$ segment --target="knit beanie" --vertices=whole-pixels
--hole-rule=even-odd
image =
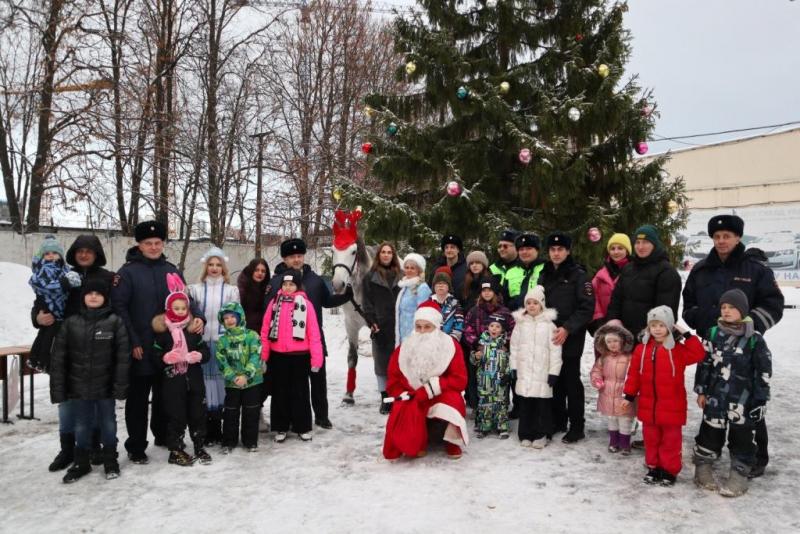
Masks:
[[[200,259],[201,263],[206,263],[210,259],[215,257],[218,258],[227,264],[229,262],[229,258],[221,248],[214,246],[207,250]]]
[[[421,320],[428,321],[435,325],[436,328],[440,328],[443,320],[441,309],[438,303],[430,299],[420,304],[417,309],[414,316],[414,321]]]
[[[105,304],[109,304],[110,285],[101,278],[93,277],[84,280],[81,286],[81,299],[91,292],[101,293],[105,300]]]
[[[607,245],[607,251],[610,251],[612,245],[619,245],[626,249],[628,255],[632,255],[632,247],[630,239],[627,234],[621,233],[614,233],[609,239]]]
[[[746,294],[741,290],[737,288],[734,288],[723,293],[719,302],[720,306],[723,304],[728,304],[736,308],[740,312],[742,320],[749,315],[749,302]]]
[[[505,332],[508,325],[507,317],[501,314],[490,314],[488,318],[488,324],[495,323],[499,323]]]
[[[37,253],[38,257],[43,257],[45,253],[52,252],[58,253],[60,257],[63,261],[65,257],[63,248],[54,235],[49,234],[45,236],[45,237],[39,248]]]
[[[479,263],[483,265],[485,269],[488,269],[489,265],[488,257],[484,252],[480,251],[473,251],[468,254],[466,258],[466,263],[468,267],[472,263]]]
[[[303,274],[299,271],[294,269],[290,269],[283,272],[281,276],[281,285],[285,282],[292,282],[297,286],[297,290],[301,290],[303,286]]]
[[[447,266],[442,266],[437,268],[432,279],[432,285],[435,290],[436,283],[446,283],[449,289],[452,289],[452,270]]]
[[[416,264],[422,274],[424,274],[426,267],[426,260],[420,254],[414,253],[408,253],[403,260],[402,264],[404,267],[406,263],[410,261],[415,264]]]
[[[652,243],[657,251],[663,248],[663,245],[659,237],[657,229],[652,225],[643,225],[636,230],[634,235],[636,239],[643,239],[648,241]]]
[[[525,294],[524,303],[530,300],[535,300],[539,302],[544,309],[546,306],[545,292],[543,286],[537,285],[533,288],[529,289],[527,293]]]
[[[666,339],[663,344],[664,348],[671,349],[675,347],[675,341],[672,332],[675,322],[673,311],[668,305],[661,305],[648,311],[647,316],[647,324],[649,326],[651,322],[661,322],[666,326],[668,334]],[[643,343],[646,344],[650,337],[649,328],[648,329],[643,338]]]
[[[501,289],[498,281],[496,277],[491,275],[487,274],[480,279],[480,285],[481,291],[484,289],[491,289],[498,297],[501,293]]]

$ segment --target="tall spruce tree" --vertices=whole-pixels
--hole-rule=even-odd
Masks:
[[[442,233],[459,233],[470,246],[489,246],[504,227],[535,231],[543,236],[556,228],[574,235],[574,253],[589,266],[601,263],[606,235],[616,231],[631,233],[639,224],[655,223],[665,240],[686,221],[683,181],[670,179],[663,170],[664,157],[645,160],[634,156],[644,151],[657,114],[651,92],[643,92],[634,76],[625,76],[624,67],[631,51],[631,37],[622,25],[627,4],[598,0],[418,0],[422,10],[393,22],[397,51],[405,61],[398,66],[397,77],[408,84],[404,93],[368,95],[365,110],[372,118],[372,131],[363,139],[366,164],[380,187],[367,189],[346,181],[341,184],[345,204],[364,206],[369,238],[394,240],[420,250],[434,245]],[[597,227],[604,238],[592,242],[587,230]]]

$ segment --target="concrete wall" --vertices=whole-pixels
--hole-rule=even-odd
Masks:
[[[12,231],[3,229],[0,233],[0,261],[20,264],[30,266],[32,256],[43,240],[45,233],[18,234]],[[127,250],[135,244],[134,238],[116,235],[111,236],[103,232],[98,232],[108,263],[106,267],[115,271],[124,263]],[[228,243],[224,249],[229,258],[230,272],[235,274],[247,265],[254,256],[253,244]],[[196,243],[192,242],[189,247],[185,264],[184,274],[188,283],[194,283],[199,277],[201,268],[200,257],[211,247],[210,243],[204,242]],[[309,250],[305,261],[319,273],[326,255],[331,255],[327,249]],[[54,234],[66,250],[79,234],[92,232],[87,231],[60,230]],[[280,260],[279,246],[263,248],[262,253],[272,272]],[[171,262],[178,264],[183,242],[167,242],[165,254]]]

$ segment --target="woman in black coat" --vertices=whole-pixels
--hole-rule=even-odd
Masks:
[[[371,329],[373,359],[375,372],[382,399],[386,396],[386,382],[388,363],[395,346],[395,329],[396,301],[399,290],[397,283],[401,276],[401,270],[395,247],[387,241],[379,246],[371,268],[364,277],[362,284],[363,290],[363,307],[367,321]],[[380,413],[385,414],[389,413],[391,406],[382,402],[380,408]]]
[[[616,320],[638,337],[647,324],[647,311],[661,305],[667,305],[673,310],[676,320],[681,291],[681,279],[675,268],[670,264],[667,254],[654,227],[650,225],[644,225],[635,231],[634,255],[631,261],[622,269],[612,295],[605,319],[609,321]]]
[[[268,300],[267,292],[269,287],[270,277],[270,270],[266,261],[261,258],[255,258],[242,270],[237,279],[240,301],[245,313],[246,327],[260,334]],[[270,372],[265,372],[261,386],[261,405],[263,409],[264,403],[271,393],[271,385],[272,381]],[[262,426],[268,427],[267,423],[262,414]]]

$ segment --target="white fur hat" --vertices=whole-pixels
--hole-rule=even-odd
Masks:
[[[423,276],[426,269],[426,261],[422,255],[415,253],[408,253],[403,260],[402,264],[404,267],[406,263],[410,261],[416,264],[419,268]]]
[[[215,257],[220,259],[227,264],[229,262],[229,258],[221,248],[214,246],[212,246],[209,250],[204,253],[200,260],[202,263],[206,263],[210,258]]]
[[[541,304],[542,308],[546,308],[545,292],[543,286],[537,285],[533,288],[528,290],[525,296],[523,303],[528,301],[532,299],[537,301]]]

